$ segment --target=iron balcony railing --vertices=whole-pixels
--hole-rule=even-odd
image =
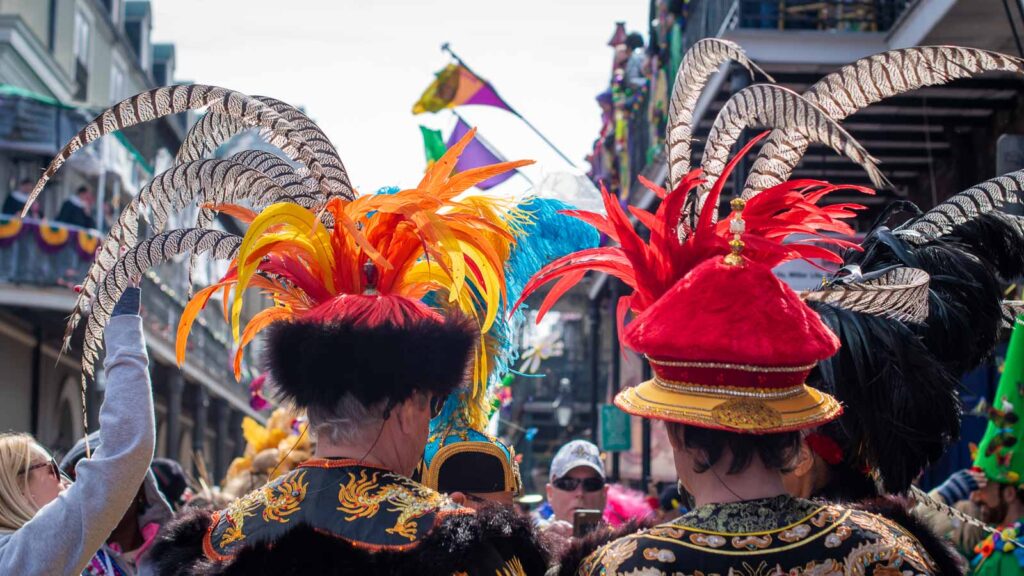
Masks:
[[[728,29],[737,28],[788,31],[793,30],[811,30],[849,32],[884,32],[891,28],[912,0],[694,0],[690,2],[683,43],[684,51],[702,38],[719,36]]]
[[[0,284],[47,289],[57,288],[70,290],[85,277],[100,239],[95,231],[64,224],[30,219],[20,219],[5,215],[0,217]],[[188,344],[187,361],[243,398],[248,397],[245,385],[235,383],[230,368],[233,347],[230,330],[217,303],[212,302],[193,325]],[[187,292],[184,286],[172,285],[163,278],[175,276],[157,271],[147,273],[143,282],[143,313],[145,325],[151,336],[173,349],[179,320],[187,300]],[[254,366],[251,346],[247,351],[245,365]],[[254,374],[250,371],[242,381],[250,379]],[[32,307],[32,302],[26,302],[25,307]]]

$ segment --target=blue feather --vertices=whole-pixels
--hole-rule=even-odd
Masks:
[[[546,265],[558,258],[571,253],[598,245],[600,235],[591,225],[558,212],[574,208],[561,201],[548,198],[530,197],[517,205],[517,209],[529,214],[528,222],[520,228],[515,245],[504,268],[507,296],[506,301],[488,335],[498,343],[497,350],[490,363],[489,386],[493,389],[501,385],[502,378],[513,370],[513,366],[519,357],[518,335],[526,320],[525,305],[510,314],[510,308],[520,297],[530,278]],[[451,435],[451,431],[469,429],[462,410],[466,402],[466,390],[455,390],[448,399],[441,414],[431,421],[432,444],[435,440],[442,442]],[[428,305],[438,303],[432,293],[423,299]],[[438,449],[428,446],[428,456]]]
[[[522,229],[505,268],[507,303],[491,330],[502,348],[494,360],[490,380],[492,385],[500,384],[501,378],[509,372],[520,355],[516,337],[526,319],[523,305],[511,316],[508,308],[518,300],[530,278],[546,265],[562,256],[598,245],[599,234],[592,226],[582,221],[558,212],[574,208],[561,201],[549,198],[529,197],[519,204],[517,208],[530,214],[530,220]]]

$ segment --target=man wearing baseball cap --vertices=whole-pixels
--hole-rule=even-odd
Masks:
[[[573,440],[560,448],[552,460],[546,494],[554,515],[548,520],[552,525],[558,522],[566,533],[571,536],[573,515],[576,510],[590,509],[604,511],[606,504],[608,487],[606,481],[604,467],[598,447],[592,443],[584,440]]]

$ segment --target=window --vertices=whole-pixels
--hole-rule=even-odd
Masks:
[[[74,42],[74,53],[76,62],[88,68],[88,63],[90,50],[91,33],[89,21],[80,10],[76,10],[75,15]]]
[[[166,62],[153,63],[153,75],[155,83],[160,86],[165,86],[170,84],[170,80],[168,77],[168,67]]]
[[[89,62],[91,51],[91,23],[82,10],[76,8],[74,22],[73,50],[74,56],[74,73],[77,89],[74,96],[75,100],[85,102],[88,98],[89,72]]]
[[[150,70],[150,63],[151,49],[149,35],[150,30],[148,18],[141,23],[139,44],[137,52],[139,63],[144,70]]]
[[[111,67],[111,80],[109,97],[111,102],[114,103],[121,101],[124,96],[124,75],[123,67],[116,63]]]
[[[110,17],[116,28],[121,23],[122,19],[124,5],[121,0],[109,0]]]

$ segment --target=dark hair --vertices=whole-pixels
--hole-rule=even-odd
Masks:
[[[791,472],[793,462],[800,449],[801,437],[799,432],[789,432],[758,435],[754,434],[744,434],[703,428],[676,423],[667,423],[668,432],[678,440],[681,435],[686,448],[703,452],[705,460],[694,465],[694,472],[704,473],[717,463],[727,451],[732,457],[727,474],[740,474],[749,467],[755,456],[759,458],[765,467],[783,472]]]
[[[33,179],[29,178],[24,178],[19,181],[19,186],[28,185],[32,185],[36,182]]]
[[[625,42],[626,46],[629,50],[633,50],[638,48],[642,48],[645,44],[644,40],[641,34],[636,32],[633,32],[628,34]]]
[[[75,192],[76,195],[80,195],[91,190],[90,186],[86,184],[83,184],[78,187]]]

